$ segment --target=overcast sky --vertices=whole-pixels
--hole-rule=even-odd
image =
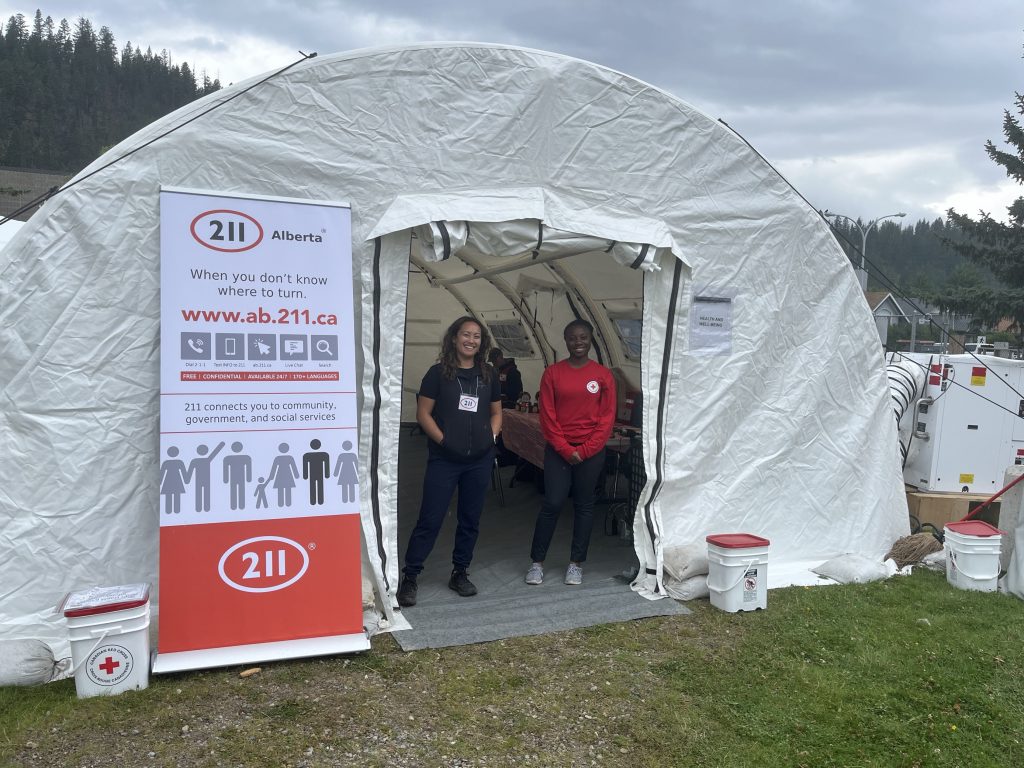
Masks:
[[[497,3],[450,0],[378,2],[326,0],[312,2],[185,0],[60,0],[39,8],[55,19],[85,17],[112,30],[118,43],[169,50],[173,62],[185,62],[227,85],[296,61],[300,51],[326,54],[359,48],[438,40],[492,42],[544,49],[599,63],[665,89],[713,117],[725,120],[773,164],[816,206],[867,220],[899,211],[908,212],[904,224],[940,216],[951,206],[974,215],[980,208],[1003,220],[1006,206],[1023,192],[982,151],[986,138],[1002,143],[1002,112],[1013,107],[1014,92],[1024,90],[1024,0],[807,0],[678,2],[531,0]],[[0,0],[0,19],[21,12],[31,21],[37,6]]]

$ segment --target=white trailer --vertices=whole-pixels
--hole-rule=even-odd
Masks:
[[[916,444],[908,453],[904,474],[905,482],[922,490],[938,492],[993,493],[1001,488],[1006,467],[1024,463],[1024,362],[987,355],[983,357],[962,354],[943,356],[912,356],[928,368],[923,394],[909,415],[914,417],[912,440]]]

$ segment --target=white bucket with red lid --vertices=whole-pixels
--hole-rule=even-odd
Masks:
[[[67,623],[72,653],[73,670],[78,696],[82,698],[100,695],[112,695],[128,690],[147,688],[150,662],[149,626],[150,622],[149,585],[143,583],[110,587],[97,587],[69,593],[58,607]]]
[[[944,526],[944,545],[946,557],[946,573],[948,583],[960,589],[987,592],[996,591],[1000,566],[1001,539],[1004,532],[981,520],[965,520],[948,523]]]
[[[751,534],[745,533],[710,534],[705,538],[708,545],[708,562],[709,568],[707,584],[712,605],[726,612],[750,611],[767,608],[767,558],[770,546],[770,540]]]

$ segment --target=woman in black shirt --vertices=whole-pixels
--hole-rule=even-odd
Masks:
[[[501,391],[499,378],[484,358],[491,342],[486,331],[473,317],[465,316],[455,321],[445,333],[438,363],[431,367],[423,378],[417,397],[417,422],[427,436],[429,452],[419,516],[405,553],[405,564],[397,595],[398,604],[405,607],[416,605],[417,579],[434,544],[456,487],[459,491],[455,544],[452,557],[453,569],[448,586],[464,598],[477,593],[467,573],[479,531],[479,522],[494,458],[494,444],[501,429]]]

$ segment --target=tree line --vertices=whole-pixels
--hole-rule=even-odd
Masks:
[[[100,155],[103,151],[158,118],[191,101],[221,88],[219,82],[203,74],[199,81],[187,63],[173,64],[166,49],[157,54],[127,42],[119,53],[112,30],[103,25],[97,32],[90,21],[80,17],[73,26],[64,18],[57,23],[37,10],[31,23],[20,13],[6,20],[0,38],[0,165],[53,171],[76,172]]]
[[[912,226],[905,226],[893,221],[886,221],[871,229],[867,237],[866,260],[868,275],[868,291],[891,291],[896,297],[905,296],[927,298],[943,291],[950,285],[966,280],[987,280],[985,270],[975,268],[953,246],[964,239],[960,228],[940,218],[930,221],[922,219]],[[864,244],[861,232],[853,223],[845,219],[835,219],[830,222],[838,240],[853,264],[859,268],[861,262],[861,251]],[[867,228],[871,222],[857,219],[862,228]]]

